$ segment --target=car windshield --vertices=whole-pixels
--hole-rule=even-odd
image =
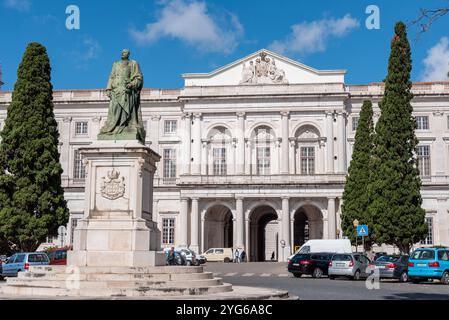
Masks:
[[[351,255],[350,255],[336,254],[338,255],[334,255],[332,259],[334,261],[350,261],[352,260]]]
[[[413,253],[411,259],[416,260],[431,260],[435,259],[435,252],[432,250],[418,250],[414,252]]]
[[[398,256],[382,256],[378,258],[377,261],[382,262],[396,262],[400,259],[399,258]]]

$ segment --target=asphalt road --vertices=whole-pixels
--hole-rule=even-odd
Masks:
[[[272,288],[286,290],[292,294],[297,296],[302,300],[449,300],[449,286],[444,286],[438,282],[418,284],[406,283],[400,283],[390,280],[383,280],[378,283],[379,289],[368,289],[365,280],[355,281],[344,279],[329,280],[328,278],[314,279],[308,276],[304,276],[301,278],[295,278],[287,272],[285,263],[246,263],[238,264],[208,263],[205,267],[205,271],[211,271],[218,277],[222,278],[226,282],[234,285]]]

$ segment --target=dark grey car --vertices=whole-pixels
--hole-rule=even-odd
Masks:
[[[375,262],[374,260],[375,270],[379,270],[379,275],[381,279],[397,279],[401,282],[408,282],[408,256],[390,255],[386,255],[379,257]]]

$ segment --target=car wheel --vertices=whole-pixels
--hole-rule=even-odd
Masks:
[[[407,272],[403,271],[405,272],[402,272],[400,276],[399,281],[402,283],[408,282],[409,280]]]
[[[315,268],[312,274],[312,277],[315,278],[321,278],[323,275],[323,271],[319,268]]]
[[[357,281],[361,280],[360,279],[361,274],[359,270],[357,270],[354,275],[353,278],[353,280]]]
[[[442,276],[441,279],[441,283],[445,285],[449,285],[449,272],[447,271],[445,271]]]
[[[299,278],[303,275],[300,273],[293,273],[293,274],[295,278]]]
[[[229,263],[230,261],[230,259],[229,258],[225,258],[224,261],[225,263]]]

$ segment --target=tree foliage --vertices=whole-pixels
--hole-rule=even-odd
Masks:
[[[380,105],[381,115],[377,124],[374,142],[374,150],[371,165],[372,178],[368,188],[370,203],[368,212],[374,218],[373,229],[377,243],[382,244],[396,245],[403,253],[408,253],[411,246],[424,238],[427,229],[420,191],[421,184],[414,154],[418,141],[415,135],[416,123],[412,113],[411,99],[412,99],[410,75],[412,67],[411,50],[407,37],[406,26],[400,21],[395,27],[395,34],[391,43],[391,51],[383,99]]]
[[[8,247],[13,247],[17,250],[33,251],[50,235],[56,235],[58,226],[67,224],[68,218],[68,211],[61,183],[62,168],[59,162],[58,141],[59,136],[57,123],[54,117],[52,91],[50,62],[45,47],[37,43],[30,43],[26,49],[19,67],[17,80],[15,84],[11,103],[7,111],[7,117],[4,128],[1,133],[0,158],[0,237],[8,241]]]
[[[373,221],[367,211],[369,203],[368,192],[368,187],[370,179],[370,163],[373,146],[373,138],[374,130],[372,102],[367,100],[363,104],[360,114],[358,125],[356,132],[352,159],[350,165],[343,195],[342,214],[341,219],[343,234],[349,238],[354,243],[356,239],[356,229],[352,223],[356,219],[362,224],[367,224],[371,230]],[[372,234],[365,238],[365,248],[369,250],[374,240]]]

